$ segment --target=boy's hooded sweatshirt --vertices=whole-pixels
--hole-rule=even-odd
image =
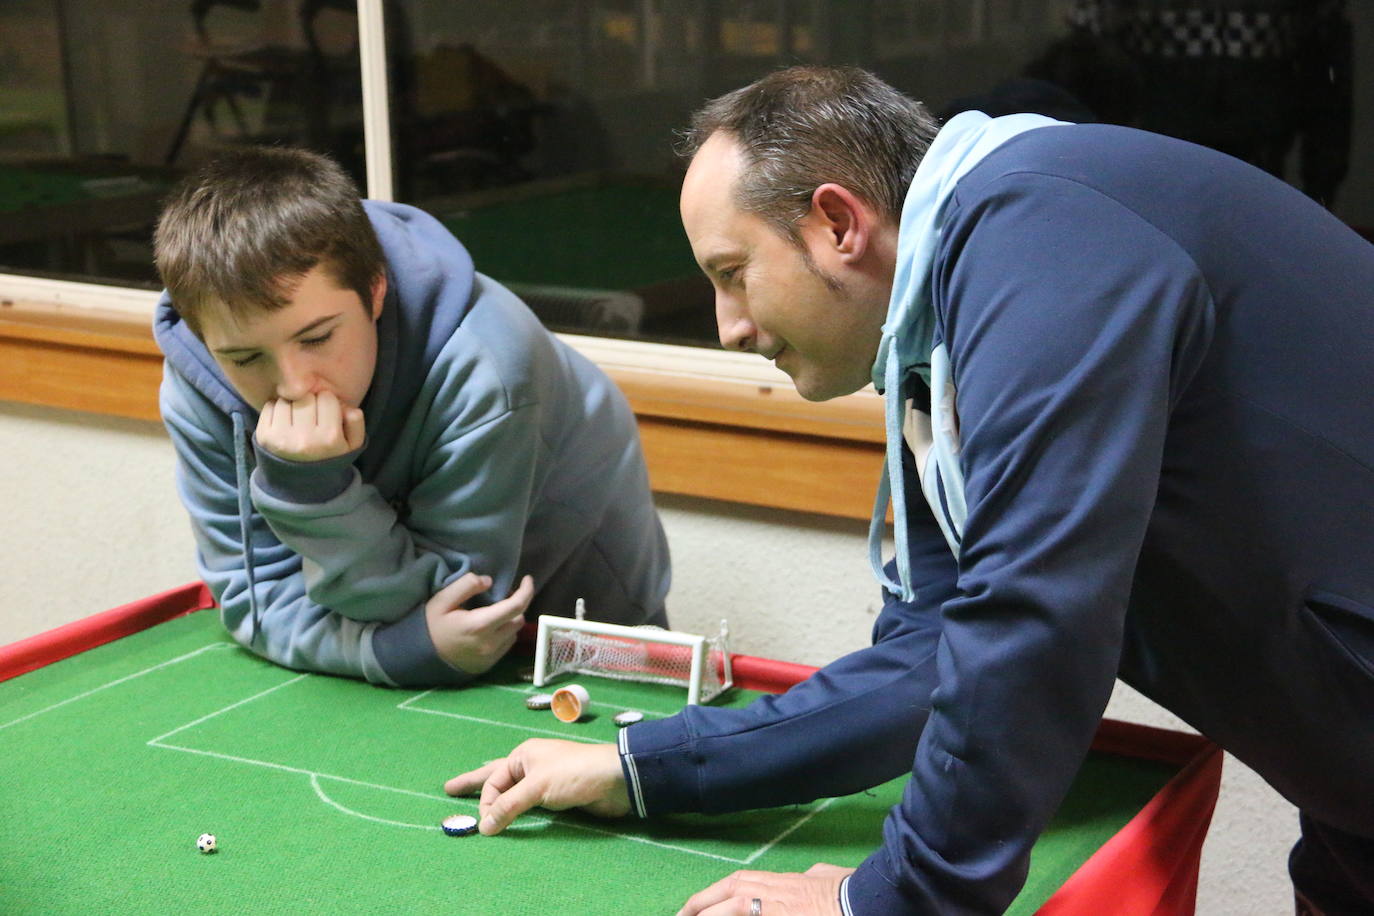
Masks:
[[[161,412],[178,454],[177,485],[197,539],[199,572],[218,599],[223,622],[237,641],[276,663],[292,668],[360,677],[390,685],[459,684],[469,677],[440,660],[429,637],[423,605],[436,591],[470,570],[495,580],[480,604],[506,596],[523,573],[533,576],[537,591],[531,611],[568,614],[579,596],[595,618],[630,624],[662,621],[670,566],[665,538],[651,499],[634,418],[618,389],[598,368],[552,336],[510,291],[474,270],[468,252],[433,217],[406,205],[364,202],[386,256],[388,289],[378,324],[378,365],[363,405],[368,437],[362,449],[334,459],[305,463],[283,460],[253,446],[257,414],[233,389],[202,342],[181,321],[165,292],[156,312],[155,336],[166,357]]]

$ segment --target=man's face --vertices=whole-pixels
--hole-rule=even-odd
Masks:
[[[376,363],[378,341],[375,321],[380,315],[386,288],[384,276],[374,285],[371,302],[365,308],[355,291],[339,287],[320,264],[301,277],[290,293],[288,305],[280,309],[251,315],[236,320],[223,309],[210,307],[200,323],[204,342],[238,393],[257,411],[270,400],[296,401],[308,394],[330,391],[346,406],[359,407],[370,387]]]
[[[682,220],[696,259],[713,284],[720,341],[725,348],[759,353],[790,375],[798,392],[808,400],[821,401],[857,391],[869,381],[886,305],[885,298],[877,303],[862,278],[826,268],[816,255],[829,260],[824,234],[803,230],[803,248],[784,237],[759,216],[738,210],[731,192],[743,162],[734,139],[719,132],[702,144],[686,174],[680,200]]]

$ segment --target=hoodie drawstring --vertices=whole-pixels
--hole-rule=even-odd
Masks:
[[[232,415],[237,492],[241,543],[244,551],[247,586],[252,624],[252,631],[249,643],[250,647],[256,644],[260,628],[260,617],[256,593],[255,562],[251,537],[251,506],[247,462],[246,430],[242,413],[235,410]]]
[[[897,354],[897,340],[894,334],[884,341],[887,350],[884,371],[886,454],[870,524],[869,539],[870,562],[875,576],[881,585],[907,602],[915,601],[916,593],[912,585],[906,521],[907,517],[904,464],[902,460],[902,412],[904,403],[900,383],[901,364]],[[881,559],[882,537],[889,498],[893,507],[896,560],[899,581],[895,582],[887,576]]]

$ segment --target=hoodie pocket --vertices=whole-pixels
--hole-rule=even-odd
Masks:
[[[1374,607],[1334,593],[1314,589],[1308,592],[1305,599],[1306,606],[1318,623],[1352,658],[1368,674],[1374,678]]]

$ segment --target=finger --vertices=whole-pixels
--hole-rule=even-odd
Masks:
[[[267,431],[271,428],[273,414],[276,404],[276,400],[269,400],[263,404],[260,410],[259,418],[256,429],[256,435],[261,439]]]
[[[676,916],[694,916],[735,897],[740,890],[743,876],[748,873],[738,871],[695,894],[684,903]]]
[[[495,627],[508,622],[514,623],[522,619],[534,595],[533,581],[530,576],[525,576],[516,590],[508,597],[485,607],[476,608],[471,611],[473,624],[482,628]]]
[[[492,761],[476,769],[458,775],[447,780],[444,785],[444,791],[451,796],[461,796],[468,795],[484,785],[490,775],[502,761]]]
[[[356,450],[364,444],[366,437],[366,427],[364,414],[361,409],[354,407],[349,407],[344,415],[344,434],[350,451]]]
[[[491,587],[492,581],[490,577],[468,572],[444,587],[432,597],[430,601],[437,601],[440,605],[445,605],[447,610],[455,610],[475,596]]]
[[[518,782],[502,793],[482,811],[479,832],[488,837],[497,834],[503,830],[521,814],[538,805],[544,800],[544,788],[543,783],[527,778]]]
[[[322,430],[338,430],[343,436],[343,423],[341,406],[336,395],[329,391],[322,391],[316,398],[316,423]]]
[[[751,898],[737,895],[700,911],[700,916],[751,916]],[[791,912],[791,910],[783,910],[773,905],[765,905],[767,912]],[[762,902],[765,898],[760,898]]]
[[[308,393],[298,400],[291,402],[291,410],[289,416],[289,425],[300,427],[310,427],[318,424],[317,407],[317,397],[312,393]]]
[[[517,755],[521,747],[517,747],[508,757],[494,762],[493,767],[482,786],[479,801],[479,816],[484,815],[489,807],[506,791],[519,782],[525,774],[523,763]]]

